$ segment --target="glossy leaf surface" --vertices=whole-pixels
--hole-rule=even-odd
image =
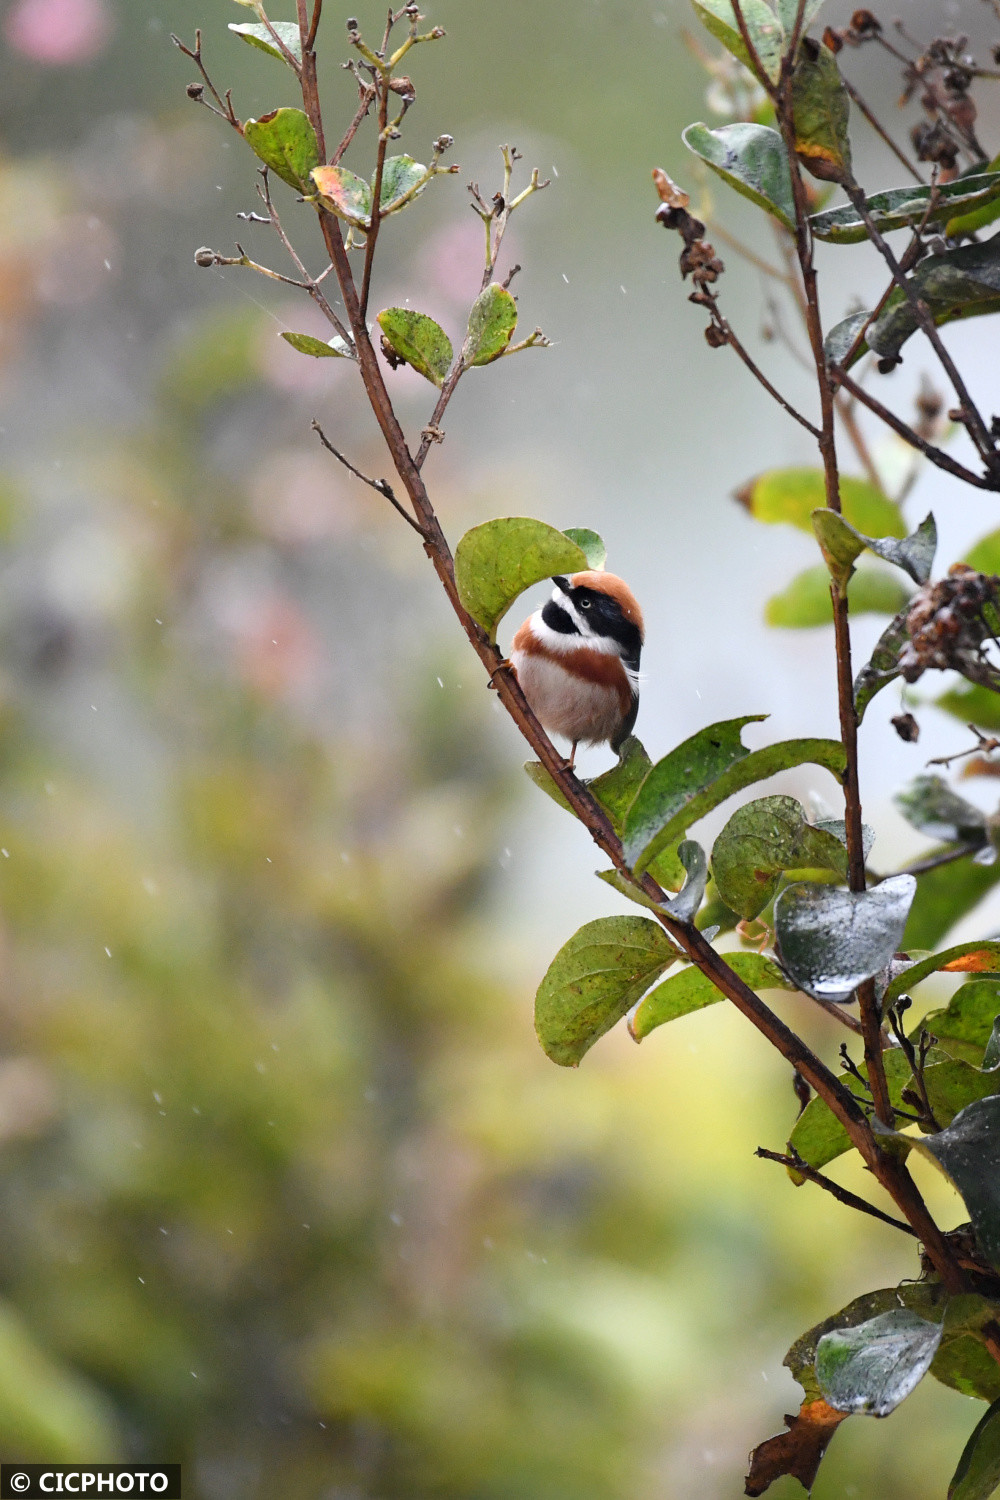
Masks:
[[[915,184],[874,194],[866,198],[867,209],[880,232],[909,227],[916,228],[930,211],[927,223],[941,223],[960,209],[972,209],[1000,198],[1000,172],[989,172],[939,185],[934,189],[935,203],[931,206],[931,187]],[[859,243],[869,238],[867,228],[853,204],[848,203],[810,216],[810,224],[815,238],[841,243]]]
[[[311,179],[324,205],[346,222],[356,227],[367,229],[369,225],[373,201],[371,188],[367,182],[346,168],[339,166],[318,166],[311,172]]]
[[[913,1147],[937,1163],[952,1181],[966,1203],[979,1248],[991,1265],[1000,1270],[1000,1096],[994,1095],[974,1102],[960,1112],[946,1129],[920,1139],[897,1134],[896,1139],[905,1147]]]
[[[692,965],[665,980],[643,998],[630,1022],[630,1032],[636,1041],[640,1041],[659,1026],[725,998],[708,977]],[[779,989],[787,990],[795,988],[774,961],[760,954],[736,951],[725,954],[725,962],[754,990]]]
[[[900,675],[899,657],[909,638],[907,626],[908,605],[894,617],[880,637],[870,659],[857,675],[853,686],[855,708],[859,725],[869,704],[881,689]]]
[[[830,328],[824,339],[824,352],[828,363],[842,365],[849,370],[867,351],[867,340],[863,339],[849,361],[848,356],[854,347],[858,335],[865,327],[871,314],[867,311],[863,310],[851,314]]]
[[[459,541],[455,555],[456,581],[461,602],[471,615],[494,637],[497,626],[516,598],[529,587],[550,577],[586,570],[587,560],[582,550],[562,532],[540,521],[523,517],[507,517],[489,521],[471,529]]]
[[[973,1431],[963,1452],[948,1490],[947,1500],[987,1500],[1000,1486],[1000,1400],[996,1400],[989,1408]]]
[[[851,576],[856,558],[866,549],[904,571],[916,584],[923,584],[929,579],[937,545],[937,532],[933,515],[929,514],[913,533],[901,539],[892,536],[872,537],[864,534],[851,525],[842,515],[830,509],[822,508],[813,513],[813,526],[831,574],[841,588],[841,592]]]
[[[590,1047],[626,1014],[647,988],[679,955],[659,924],[647,918],[627,915],[603,918],[585,924],[559,951],[538,988],[535,1007],[536,1032],[545,1053],[560,1066],[577,1066]]]
[[[700,122],[689,126],[681,133],[684,144],[735,190],[778,219],[788,229],[794,228],[794,204],[787,153],[780,134],[770,127],[743,122],[723,126],[712,129]]]
[[[238,35],[242,40],[290,65],[267,26],[261,23],[229,23],[228,29]],[[301,63],[301,38],[298,24],[294,22],[272,22],[273,30],[296,59]]]
[[[906,1308],[895,1308],[854,1327],[832,1330],[821,1337],[816,1350],[816,1377],[824,1397],[834,1408],[850,1413],[884,1417],[894,1410],[916,1387],[930,1367],[941,1340],[942,1324],[927,1321]]]
[[[282,108],[263,116],[258,120],[249,119],[244,122],[244,137],[257,156],[286,183],[301,192],[309,191],[310,174],[319,164],[318,144],[315,130],[303,111],[292,108]]]
[[[831,833],[815,827],[807,821],[802,806],[792,797],[778,795],[755,800],[738,809],[717,837],[712,852],[712,869],[719,895],[732,910],[748,921],[758,915],[773,897],[784,870],[813,868],[828,869],[847,879],[847,852],[842,842]]]
[[[692,922],[703,901],[708,877],[708,864],[705,852],[701,845],[692,840],[684,840],[678,845],[677,856],[686,873],[686,879],[681,889],[674,898],[664,903],[664,909],[679,922]]]
[[[907,278],[918,296],[927,303],[936,324],[941,325],[959,317],[978,316],[994,312],[1000,307],[1000,235],[995,235],[984,243],[967,245],[926,257]],[[898,287],[891,295],[884,311],[868,331],[868,344],[880,356],[894,358],[918,326],[915,313]]]
[[[453,360],[453,349],[447,334],[435,321],[426,315],[407,308],[391,307],[379,312],[377,320],[387,343],[398,357],[439,388],[443,385]]]
[[[421,192],[427,181],[427,168],[406,154],[387,158],[384,163],[379,203],[381,214],[389,214],[402,208],[405,201],[409,202]],[[374,194],[374,173],[372,179],[372,194]]]
[[[280,336],[293,348],[303,354],[319,358],[339,358],[350,357],[350,351],[344,341],[337,336],[328,343],[312,335],[293,332],[283,331]]]
[[[782,963],[799,987],[818,998],[838,1002],[848,1001],[859,984],[886,967],[900,943],[916,884],[913,876],[895,875],[869,891],[855,892],[802,882],[787,887],[776,899],[774,922]]]

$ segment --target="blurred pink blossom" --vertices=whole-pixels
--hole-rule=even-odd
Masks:
[[[113,14],[106,0],[15,0],[3,21],[4,36],[12,50],[44,66],[68,66],[86,63],[101,53],[109,42],[114,28]]]

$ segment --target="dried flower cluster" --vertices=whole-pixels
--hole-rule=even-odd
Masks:
[[[959,670],[965,676],[982,681],[986,672],[992,680],[997,671],[982,656],[984,642],[995,637],[997,622],[996,610],[1000,601],[1000,577],[980,573],[962,562],[950,567],[947,578],[922,586],[913,597],[906,618],[909,640],[899,658],[901,674],[907,682],[916,682],[928,668]]]

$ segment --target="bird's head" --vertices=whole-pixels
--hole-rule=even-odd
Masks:
[[[580,636],[582,641],[605,650],[612,650],[630,665],[634,662],[637,666],[644,635],[642,615],[634,595],[622,579],[611,573],[591,570],[568,577],[558,576],[553,579],[555,586],[552,596],[543,609],[542,618],[548,626],[562,634]]]

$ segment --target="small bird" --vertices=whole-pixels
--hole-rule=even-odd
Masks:
[[[552,597],[523,623],[514,638],[509,658],[528,703],[547,732],[560,734],[571,741],[572,749],[568,764],[574,766],[577,745],[608,743],[617,752],[634,727],[638,708],[638,677],[644,630],[640,608],[628,586],[616,575],[600,571],[585,571],[568,578],[557,575]]]

